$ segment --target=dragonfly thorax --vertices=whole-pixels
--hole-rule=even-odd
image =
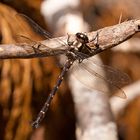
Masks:
[[[83,59],[90,57],[92,53],[91,48],[88,46],[89,40],[87,35],[83,33],[77,33],[75,34],[76,38],[74,40],[70,40],[70,37],[68,37],[68,41],[69,49],[67,53],[68,58],[75,60],[79,60],[77,61],[81,62],[83,61]]]

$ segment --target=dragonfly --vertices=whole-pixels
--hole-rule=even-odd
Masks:
[[[71,67],[76,61],[78,62],[72,69],[73,72],[78,71],[82,74],[78,78],[78,80],[85,84],[85,85],[91,89],[96,89],[104,93],[108,93],[108,90],[104,87],[100,87],[100,84],[93,86],[90,81],[94,78],[95,78],[101,82],[105,82],[108,83],[113,90],[118,90],[119,92],[118,96],[122,98],[126,98],[126,93],[122,90],[121,86],[128,84],[130,80],[128,75],[116,69],[109,66],[98,63],[95,59],[90,59],[91,56],[93,56],[94,52],[100,49],[99,44],[98,46],[98,37],[99,33],[94,37],[90,40],[86,34],[84,33],[79,32],[75,34],[76,39],[72,41],[71,42],[69,34],[67,39],[67,43],[63,42],[62,40],[58,40],[59,43],[63,43],[63,45],[65,44],[67,48],[67,50],[65,54],[67,57],[67,59],[65,63],[57,81],[54,87],[48,96],[47,99],[38,115],[35,121],[32,122],[32,126],[35,128],[39,127],[40,124],[44,118],[50,106],[51,102],[62,82],[64,78],[64,77]],[[20,16],[26,19],[36,32],[43,36],[47,39],[50,39],[51,37],[49,33],[41,27],[34,21],[27,16],[23,14],[18,14],[18,16]],[[88,74],[90,78],[88,80],[82,76],[83,74],[84,73]],[[105,70],[107,77],[100,71]],[[92,43],[95,44],[93,46],[92,44],[92,48],[89,44]],[[93,43],[96,40],[97,43]],[[40,48],[35,48],[38,49]]]

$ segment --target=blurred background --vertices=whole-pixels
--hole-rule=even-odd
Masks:
[[[75,106],[71,92],[71,88],[68,86],[67,77],[63,82],[60,89],[55,97],[47,114],[40,127],[35,130],[30,126],[30,122],[35,119],[47,97],[53,87],[61,69],[58,62],[58,57],[49,57],[45,58],[0,60],[0,140],[54,140],[58,139],[65,140],[77,140],[77,128],[76,124],[77,120]],[[65,35],[68,33],[85,32],[96,30],[108,26],[118,24],[121,18],[121,22],[131,19],[139,19],[140,15],[139,13],[140,1],[134,0],[129,1],[125,0],[67,0],[63,0],[59,1],[55,0],[12,0],[0,0],[0,40],[1,44],[7,44],[18,43],[14,35],[21,34],[29,37],[33,40],[44,40],[45,38],[36,33],[24,19],[18,19],[14,16],[16,13],[23,13],[31,18],[42,27],[51,33],[55,37]],[[115,97],[111,97],[109,101],[112,110],[111,112],[116,124],[118,136],[116,139],[121,140],[140,140],[140,93],[140,60],[139,33],[129,40],[113,49],[104,52],[99,55],[103,63],[119,69],[129,75],[131,79],[131,83],[123,88],[127,96],[125,100]]]

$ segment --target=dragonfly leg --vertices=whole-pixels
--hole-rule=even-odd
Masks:
[[[35,42],[32,46],[33,49],[35,53],[39,53],[40,51],[40,49],[39,49],[42,44],[39,42]]]
[[[95,36],[92,40],[89,41],[88,46],[93,46],[91,48],[92,50],[96,50],[99,49],[98,39],[99,37],[99,32],[97,32]],[[90,44],[94,44],[95,45],[90,45]],[[95,41],[96,39],[96,43]]]
[[[68,38],[67,36],[67,42],[68,46],[72,46],[73,45],[73,41],[70,41],[70,34],[67,33]]]

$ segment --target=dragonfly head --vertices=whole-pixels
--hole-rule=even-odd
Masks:
[[[77,34],[76,32],[76,37],[78,41],[79,41],[83,44],[85,44],[89,42],[89,40],[86,34],[78,32]]]

